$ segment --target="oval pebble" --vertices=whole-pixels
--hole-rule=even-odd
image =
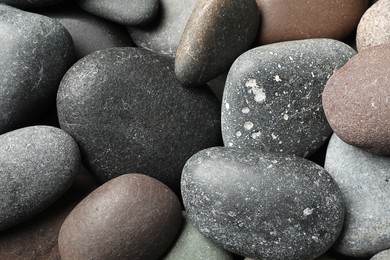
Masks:
[[[206,236],[229,251],[245,256],[257,259],[312,259],[324,253],[336,240],[342,227],[344,219],[344,206],[341,193],[337,185],[330,175],[321,167],[303,158],[284,155],[242,150],[235,148],[215,147],[200,151],[188,160],[183,170],[182,181],[182,191],[184,206],[191,222]]]
[[[168,247],[173,240],[180,227],[181,221],[181,205],[175,194],[164,184],[148,176],[140,174],[126,174],[113,179],[99,187],[79,203],[66,219],[61,228],[58,240],[61,260],[76,259],[112,260],[133,259],[146,259],[150,260],[157,259]]]

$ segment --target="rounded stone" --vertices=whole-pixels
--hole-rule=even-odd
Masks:
[[[187,159],[199,150],[221,144],[220,123],[220,108],[217,100],[212,91],[205,87],[194,89],[183,87],[174,76],[173,61],[169,58],[143,49],[142,48],[114,48],[96,52],[80,60],[65,75],[60,85],[57,101],[58,114],[61,127],[73,136],[80,146],[87,166],[101,181],[106,181],[116,176],[130,172],[141,172],[156,178],[166,184],[179,194],[181,170]]]
[[[22,11],[15,8],[0,5],[0,36],[0,60],[0,134],[25,126],[45,112],[45,111],[55,99],[58,86],[62,77],[73,62],[74,58],[72,38],[64,27],[59,23],[53,19],[40,15]]]
[[[347,144],[335,135],[333,135],[329,143],[325,163],[325,168],[338,184],[342,192],[345,201],[346,213],[344,226],[337,242],[334,246],[335,250],[344,255],[356,257],[368,257],[389,247],[390,241],[390,209],[387,207],[390,194],[390,178],[389,174],[390,164],[390,158],[385,156],[380,156],[369,153],[359,148]]]
[[[242,150],[237,148],[216,147],[202,150],[189,159],[183,170],[182,181],[182,192],[184,205],[190,220],[200,231],[204,235],[223,247],[227,250],[241,255],[257,259],[312,259],[322,254],[331,247],[337,238],[342,227],[344,219],[344,206],[341,193],[337,185],[330,175],[321,167],[303,158],[285,155]]]
[[[222,105],[222,133],[225,146],[274,152],[278,152],[306,157],[321,147],[331,134],[331,129],[327,122],[322,106],[321,96],[326,83],[335,70],[345,64],[356,52],[346,44],[335,40],[327,39],[310,39],[278,43],[257,47],[246,52],[236,59],[229,71],[224,91]]]
[[[357,28],[356,36],[356,40],[357,48],[359,52],[371,47],[383,44],[390,44],[390,1],[386,0],[381,0],[376,3],[369,8],[364,14],[361,19]]]
[[[219,75],[229,69],[234,60],[251,46],[257,34],[259,22],[259,13],[255,1],[251,0],[232,1],[230,0],[199,0],[196,4],[190,18],[182,35],[176,55],[175,64],[175,73],[179,80],[185,85],[201,85],[211,80]]]
[[[174,243],[172,248],[168,250],[166,254],[161,260],[181,260],[185,259],[198,260],[232,260],[234,259],[231,253],[224,250],[213,242],[202,235],[190,222],[185,212],[183,212],[183,221],[181,229],[178,235],[178,237]]]
[[[371,258],[369,259],[372,260],[386,260],[390,259],[390,249],[386,250],[380,252],[376,254]]]
[[[106,19],[122,25],[132,26],[144,24],[150,22],[157,14],[159,7],[159,0],[78,0],[77,2],[79,6],[88,12],[95,15]]]
[[[262,17],[259,32],[259,43],[262,45],[276,42],[314,38],[330,38],[340,40],[344,39],[355,30],[361,17],[367,8],[369,4],[368,0],[318,0],[309,4],[306,0],[256,0]]]
[[[73,182],[78,171],[80,163],[80,155],[78,147],[73,138],[62,130],[57,128],[46,126],[34,126],[20,129],[9,132],[0,136],[0,231],[20,223],[34,216],[46,208],[60,197],[70,186]]]
[[[61,260],[74,259],[114,259],[157,259],[168,247],[173,240],[180,227],[181,221],[181,205],[175,194],[164,184],[148,176],[140,174],[125,174],[109,181],[98,188],[79,203],[66,219],[61,228],[58,239]]]
[[[340,69],[334,73],[327,83],[322,96],[324,112],[331,127],[338,136],[344,141],[350,144],[364,149],[370,152],[385,155],[390,155],[390,121],[386,119],[390,117],[389,101],[388,98],[390,94],[390,82],[388,70],[390,66],[390,45],[383,45],[370,48],[357,54]]]

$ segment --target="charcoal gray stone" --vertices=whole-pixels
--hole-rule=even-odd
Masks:
[[[206,236],[229,251],[255,259],[312,259],[324,253],[335,241],[341,230],[344,219],[344,206],[341,193],[336,183],[328,173],[321,167],[303,158],[286,155],[268,153],[224,147],[215,147],[200,151],[189,159],[184,167],[181,184],[184,206],[191,222]]]
[[[12,131],[0,136],[0,231],[20,223],[34,216],[49,206],[63,194],[70,187],[74,180],[79,169],[81,159],[78,147],[73,138],[61,129],[47,126],[33,126]]]
[[[306,157],[314,152],[325,142],[332,132],[323,112],[321,96],[326,83],[335,70],[344,65],[356,52],[346,44],[335,40],[327,39],[311,39],[278,43],[261,46],[250,50],[241,55],[233,64],[228,74],[224,92],[222,108],[222,132],[225,146],[253,149],[290,154]]]
[[[56,5],[66,1],[67,0],[0,0],[0,4],[4,4],[12,6],[19,8],[31,10],[36,10],[34,9],[41,8]]]
[[[197,0],[160,0],[160,12],[154,21],[150,24],[146,26],[136,27],[129,27],[128,29],[133,40],[136,45],[153,51],[162,54],[167,55],[171,57],[175,57],[181,36]]]
[[[131,172],[142,172],[163,182],[178,192],[182,168],[189,157],[199,150],[221,144],[220,123],[220,109],[217,99],[206,86],[197,90],[183,87],[174,76],[173,62],[170,58],[139,48],[114,48],[96,52],[80,60],[65,75],[61,83],[57,98],[57,106],[60,126],[75,138],[80,146],[86,162],[92,172],[103,182],[119,175]]]
[[[334,134],[329,143],[325,163],[325,168],[337,182],[343,194],[345,200],[346,210],[346,214],[344,226],[340,236],[334,247],[335,250],[344,255],[356,257],[369,257],[381,251],[389,248],[390,242],[390,209],[388,206],[388,199],[390,196],[390,157],[371,154],[359,148],[347,144]]]
[[[49,107],[51,101],[55,101],[56,94],[60,80],[74,60],[73,45],[71,37],[65,28],[59,23],[54,20],[44,16],[18,10],[4,5],[0,5],[0,52],[0,130],[0,134],[17,128],[23,126],[37,118]]]
[[[159,7],[159,0],[77,0],[78,5],[88,12],[95,15],[120,24],[125,25],[132,26],[144,24],[150,22],[157,14]]]

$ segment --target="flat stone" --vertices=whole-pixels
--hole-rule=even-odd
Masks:
[[[179,44],[180,39],[189,18],[197,0],[160,0],[160,11],[158,16],[151,24],[144,26],[132,27],[128,27],[129,32],[133,40],[136,45],[153,51],[162,54],[167,55],[174,58]]]
[[[388,248],[390,243],[390,227],[389,223],[390,215],[390,210],[388,206],[388,199],[390,195],[390,158],[369,153],[361,149],[347,144],[335,135],[333,135],[329,143],[325,163],[325,168],[332,176],[340,187],[345,201],[346,213],[344,226],[341,234],[337,242],[334,246],[335,250],[344,255],[356,257],[368,257]]]
[[[175,72],[180,82],[186,85],[201,85],[211,80],[227,70],[238,56],[250,48],[257,34],[259,23],[259,12],[255,1],[251,0],[234,1],[228,0],[198,0],[194,8],[191,16],[182,35],[176,55],[175,64]]]
[[[159,0],[77,0],[78,5],[88,12],[95,15],[120,24],[130,26],[139,25],[147,23],[154,19],[157,14],[159,7]]]
[[[326,83],[335,70],[345,64],[355,53],[353,49],[341,42],[329,39],[310,39],[308,40],[292,41],[261,46],[250,50],[241,55],[233,64],[228,74],[224,91],[222,110],[222,133],[225,146],[285,153],[306,157],[322,146],[332,132],[325,117],[322,107],[321,96]]]
[[[318,1],[308,4],[307,0],[256,0],[261,14],[261,21],[259,33],[259,43],[262,45],[276,42],[314,38],[330,38],[340,40],[347,38],[356,28],[361,17],[369,5],[369,0],[346,0]]]
[[[381,0],[376,3],[369,8],[364,14],[361,19],[357,28],[356,38],[357,46],[359,52],[371,47],[383,44],[390,44],[390,2],[387,0]]]
[[[340,232],[344,221],[344,206],[341,193],[337,185],[329,174],[321,167],[305,159],[286,155],[256,152],[234,148],[220,147],[216,147],[202,150],[189,159],[183,170],[181,185],[184,205],[190,221],[199,229],[201,233],[229,251],[245,256],[257,259],[312,259],[322,254],[332,246]]]
[[[216,98],[207,86],[197,89],[185,88],[179,83],[174,74],[173,63],[170,58],[143,49],[142,48],[114,48],[96,52],[80,60],[65,75],[60,85],[57,100],[58,117],[61,127],[73,136],[81,148],[86,166],[103,182],[119,175],[131,172],[141,172],[156,178],[166,184],[179,194],[181,170],[188,158],[201,149],[221,144],[220,123],[220,107]]]
[[[210,240],[203,236],[190,222],[185,212],[183,212],[183,221],[182,226],[177,238],[172,247],[166,254],[162,259],[165,260],[181,260],[185,259],[198,260],[232,260],[234,259],[231,253],[223,249]]]
[[[62,260],[73,259],[149,259],[157,259],[168,247],[175,237],[180,227],[181,221],[181,205],[174,193],[164,184],[148,176],[140,174],[125,174],[109,181],[98,188],[79,203],[66,219],[61,228],[59,235],[59,248]]]
[[[79,8],[76,4],[68,3],[65,5],[60,5],[53,8],[43,10],[40,13],[44,15],[55,19],[63,25],[68,31],[73,39],[75,50],[75,56],[77,60],[95,51],[115,47],[123,47],[134,46],[134,45],[125,27],[119,25],[88,13]]]
[[[385,155],[390,155],[390,121],[386,119],[390,117],[389,103],[388,98],[390,94],[390,82],[388,69],[390,66],[390,44],[373,47],[359,53],[348,62],[339,70],[334,73],[327,83],[323,95],[323,106],[328,122],[336,134],[344,141],[352,145],[363,148],[370,152]]]
[[[59,4],[66,1],[66,0],[19,0],[0,0],[0,4],[4,4],[12,6],[19,8],[31,10],[36,10],[37,8],[41,8],[55,5]]]
[[[55,101],[56,94],[58,86],[62,77],[74,61],[73,46],[72,39],[66,29],[59,23],[54,20],[44,16],[18,10],[4,5],[0,5],[0,34],[7,37],[0,37],[0,112],[0,134],[16,129],[27,124],[42,115],[49,106],[50,101]]]
[[[372,260],[386,260],[390,259],[390,249],[386,250],[380,252],[376,254],[371,258],[369,259]]]
[[[80,155],[78,147],[72,137],[60,129],[47,126],[35,126],[23,128],[0,135],[0,231],[20,223],[34,216],[49,206],[61,196],[71,185],[79,168],[80,162]]]

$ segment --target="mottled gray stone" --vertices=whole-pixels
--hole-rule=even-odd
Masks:
[[[226,251],[204,236],[192,225],[184,210],[183,215],[183,220],[181,229],[178,235],[178,237],[173,246],[162,259],[165,260],[181,260],[185,259],[198,260],[233,260],[234,258],[230,252]]]
[[[50,101],[54,101],[59,83],[62,77],[73,62],[74,58],[72,39],[66,29],[59,23],[54,20],[44,16],[18,10],[17,9],[0,5],[0,56],[0,134],[17,128],[24,125],[40,116],[50,104]]]
[[[141,27],[129,27],[128,29],[133,40],[136,45],[171,57],[175,57],[181,36],[197,0],[160,0],[160,12],[154,22],[149,25]]]
[[[90,13],[114,22],[124,25],[131,26],[144,24],[150,22],[157,14],[159,7],[159,0],[77,0],[78,5],[85,10]]]
[[[376,254],[371,258],[369,259],[372,260],[389,260],[390,258],[390,249],[386,250],[380,252]]]
[[[329,142],[325,164],[325,168],[332,176],[336,181],[342,192],[345,200],[346,214],[344,226],[338,241],[334,246],[335,250],[344,255],[359,257],[367,257],[388,248],[390,244],[390,209],[388,206],[388,199],[390,195],[390,158],[371,154],[359,148],[349,145],[344,142],[334,134]]]
[[[95,51],[113,47],[121,47],[134,46],[134,45],[125,27],[119,25],[88,13],[79,8],[76,4],[59,5],[53,8],[43,10],[41,14],[55,19],[63,25],[69,32],[73,39],[76,59],[79,59]]]
[[[336,183],[323,168],[305,159],[293,156],[258,152],[226,147],[214,147],[199,152],[190,158],[184,167],[181,184],[184,205],[190,220],[203,234],[230,251],[244,256],[261,259],[295,259],[299,260],[312,259],[324,253],[335,241],[341,230],[344,219],[344,206],[341,193]]]
[[[80,60],[65,75],[61,83],[57,98],[57,106],[60,126],[73,136],[80,146],[86,163],[94,174],[102,181],[106,181],[116,176],[131,172],[141,172],[156,178],[178,192],[182,167],[188,158],[201,149],[220,144],[220,109],[217,99],[209,89],[204,87],[197,90],[183,87],[177,80],[174,74],[172,59],[141,48],[114,48],[96,52]]]
[[[20,223],[34,216],[46,208],[63,194],[70,186],[74,180],[80,164],[80,154],[77,145],[71,136],[60,129],[47,126],[35,126],[23,128],[0,135],[0,231]]]
[[[47,7],[49,6],[56,5],[60,3],[67,1],[65,0],[0,0],[0,4],[5,4],[16,7],[26,9],[33,10],[37,8]]]
[[[321,95],[327,81],[334,71],[346,63],[356,52],[346,44],[335,40],[327,39],[311,39],[278,43],[263,46],[252,49],[241,55],[233,64],[228,74],[224,92],[222,108],[222,132],[225,146],[256,149],[265,151],[278,152],[306,157],[318,149],[330,135],[332,131],[326,120],[322,107]]]

